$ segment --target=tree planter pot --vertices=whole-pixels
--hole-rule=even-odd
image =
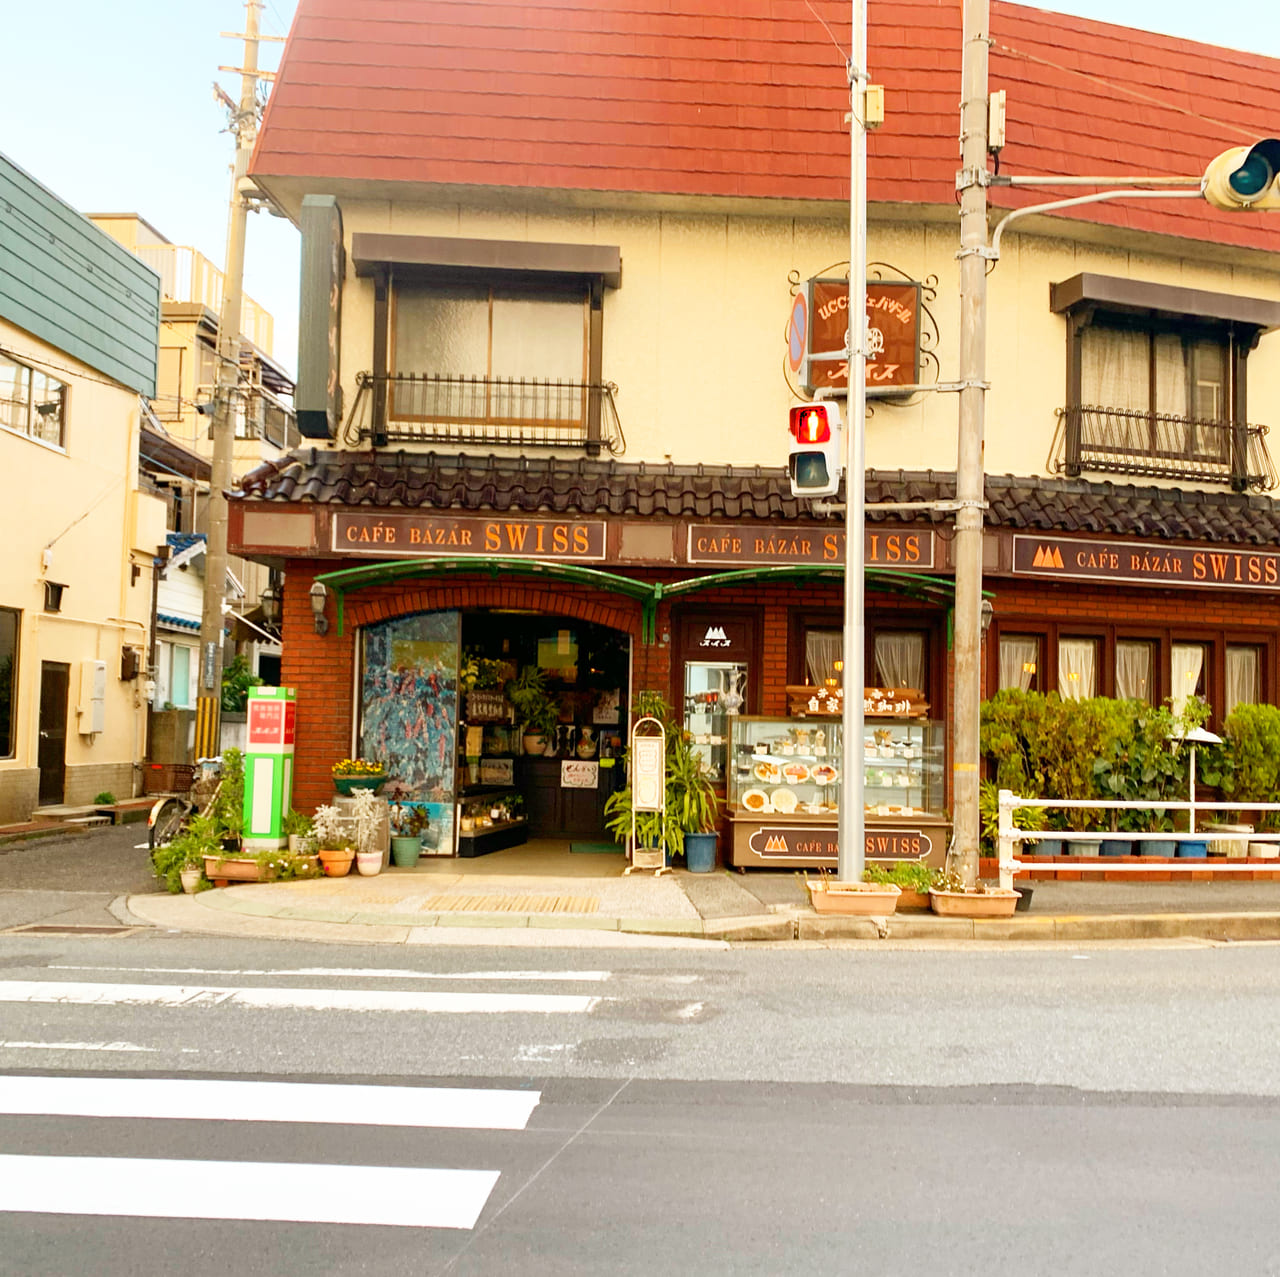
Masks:
[[[1178,840],[1176,854],[1177,858],[1207,858],[1208,852],[1208,840],[1192,839]]]
[[[525,733],[522,738],[522,745],[523,751],[526,755],[535,756],[543,755],[546,748],[546,739],[543,733]]]
[[[1074,856],[1095,857],[1101,855],[1102,840],[1086,839],[1069,839],[1066,843],[1066,854]]]
[[[1027,854],[1046,857],[1056,857],[1063,854],[1063,840],[1055,838],[1042,838],[1036,843],[1030,846]]]
[[[684,835],[684,849],[688,871],[695,873],[710,873],[714,870],[718,833],[699,833],[689,832]]]
[[[931,889],[930,894],[932,911],[937,915],[976,918],[1009,917],[1014,913],[1020,893],[1016,890],[996,888],[985,892],[954,892]]]
[[[421,840],[413,836],[406,836],[396,835],[391,837],[391,858],[394,865],[400,868],[410,868],[416,866],[421,850]]]
[[[1150,857],[1171,858],[1175,856],[1177,844],[1174,840],[1158,839],[1143,839],[1135,842],[1135,847],[1138,855],[1144,857]]]
[[[320,850],[318,854],[321,866],[326,876],[345,876],[350,872],[355,855],[353,849],[347,848],[339,850]]]
[[[869,916],[885,916],[895,913],[901,892],[895,884],[822,882],[807,881],[813,907],[816,913]]]
[[[334,775],[333,780],[336,791],[343,796],[350,796],[356,791],[362,789],[368,789],[377,794],[387,782],[387,776],[340,776]]]
[[[382,853],[378,850],[368,852],[356,852],[356,863],[357,871],[360,876],[374,876],[381,872],[382,864]]]

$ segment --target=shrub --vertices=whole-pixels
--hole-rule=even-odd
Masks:
[[[115,795],[110,791],[103,791],[94,796],[93,803],[96,805],[114,805],[117,800]]]

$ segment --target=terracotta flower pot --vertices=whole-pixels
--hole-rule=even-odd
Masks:
[[[901,890],[894,884],[850,882],[814,882],[809,880],[808,885],[814,910],[818,913],[871,916],[884,916],[895,912]]]
[[[939,915],[972,918],[1011,917],[1014,912],[1021,893],[1012,889],[993,888],[983,892],[956,892],[931,889],[929,893],[933,912]]]
[[[356,853],[350,848],[336,850],[320,850],[318,854],[320,862],[326,876],[344,876],[349,873]]]

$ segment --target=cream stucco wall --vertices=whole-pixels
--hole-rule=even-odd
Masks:
[[[0,321],[0,345],[63,378],[69,386],[65,449],[53,448],[6,430],[0,430],[0,471],[4,476],[5,499],[0,505],[0,604],[21,612],[14,754],[0,761],[0,822],[25,818],[35,795],[41,662],[65,662],[71,667],[66,756],[66,801],[84,803],[106,788],[123,798],[133,792],[134,768],[145,748],[145,675],[128,682],[120,680],[122,646],[142,648],[145,671],[150,619],[152,558],[164,539],[164,505],[136,489],[139,416],[138,397],[26,333]],[[81,664],[97,659],[106,663],[105,727],[98,735],[80,734],[78,714]],[[66,585],[60,614],[45,613],[43,578]]]
[[[345,235],[364,232],[619,245],[623,259],[622,287],[605,293],[603,376],[618,385],[617,404],[627,441],[625,460],[784,465],[787,408],[796,402],[784,375],[784,332],[791,300],[787,277],[842,271],[848,255],[848,223],[785,217],[423,204],[343,200]],[[1208,253],[1195,243],[1152,239],[1148,253],[1062,236],[1073,229],[1060,222],[1048,233],[1012,233],[1004,239],[1002,259],[989,276],[987,471],[1045,475],[1058,414],[1066,399],[1066,321],[1049,310],[1049,285],[1086,271],[1280,301],[1280,272],[1244,254]],[[930,309],[938,325],[939,380],[958,379],[958,221],[881,217],[871,209],[869,257],[917,279],[937,278]],[[903,405],[879,401],[867,423],[867,463],[875,468],[954,469],[957,397],[932,393]],[[346,405],[354,403],[356,372],[372,368],[373,283],[349,270],[344,289],[342,367]],[[1250,358],[1249,420],[1280,418],[1280,334],[1270,334]]]

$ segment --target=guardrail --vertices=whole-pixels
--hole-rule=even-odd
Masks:
[[[1018,797],[1011,790],[1001,789],[998,793],[998,861],[1001,887],[1012,888],[1015,874],[1032,868],[1016,858],[1017,844],[1043,839],[1048,831],[1019,829],[1014,826],[1013,811],[1024,808],[1053,808],[1103,810],[1188,811],[1188,831],[1139,833],[1090,830],[1052,830],[1053,838],[1099,841],[1127,841],[1203,842],[1208,838],[1246,838],[1250,842],[1280,843],[1280,833],[1225,834],[1215,831],[1196,831],[1196,813],[1280,812],[1280,803],[1269,803],[1173,801],[1149,802],[1091,799],[1068,800]],[[1150,866],[1117,863],[1093,864],[1082,861],[1071,865],[1072,872],[1141,873],[1150,872]],[[1185,864],[1160,864],[1161,872],[1204,872],[1203,860],[1188,858]],[[1214,872],[1255,872],[1257,868],[1253,863],[1234,865],[1215,863]]]

